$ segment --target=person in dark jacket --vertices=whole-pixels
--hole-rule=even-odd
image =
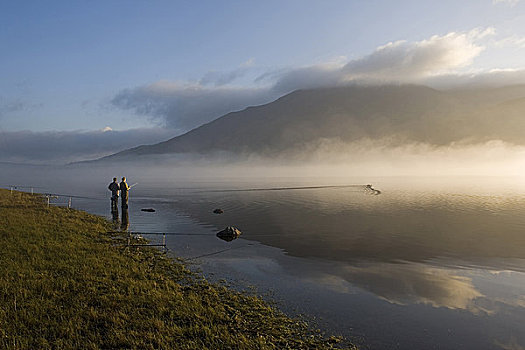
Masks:
[[[127,209],[128,207],[128,195],[129,187],[127,183],[126,182],[126,178],[122,176],[122,180],[120,184],[121,198],[121,205],[123,209]]]
[[[117,177],[113,178],[113,182],[109,184],[108,188],[111,192],[112,193],[111,200],[111,208],[112,212],[117,210],[118,204],[118,200],[120,188],[118,183],[117,182]]]

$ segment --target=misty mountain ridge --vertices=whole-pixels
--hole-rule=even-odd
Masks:
[[[521,134],[525,128],[525,85],[490,88],[440,90],[418,85],[389,85],[385,86],[354,86],[298,90],[284,96],[270,103],[227,114],[184,134],[158,144],[139,146],[101,159],[106,160],[133,159],[138,156],[143,157],[166,154],[191,154],[203,156],[221,153],[236,155],[255,155],[266,157],[288,155],[314,150],[319,144],[349,144],[366,140],[385,142],[392,145],[422,143],[437,146],[444,146],[459,142],[466,143],[479,143],[495,140],[517,145],[525,145],[525,137]]]

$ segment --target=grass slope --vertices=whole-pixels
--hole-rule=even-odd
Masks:
[[[327,339],[311,333],[303,322],[290,319],[258,298],[230,290],[223,286],[209,283],[188,271],[183,265],[168,258],[158,250],[148,248],[132,249],[124,247],[125,238],[121,236],[109,236],[110,224],[102,218],[79,211],[56,207],[47,208],[41,196],[0,190],[0,348],[11,349],[115,349],[129,348],[136,349],[329,349],[337,345],[338,338]]]

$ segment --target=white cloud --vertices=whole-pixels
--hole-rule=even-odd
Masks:
[[[209,72],[197,83],[180,83],[160,81],[147,85],[121,91],[112,101],[114,106],[153,118],[181,131],[186,131],[217,118],[229,112],[243,109],[249,106],[267,103],[283,95],[298,89],[329,87],[360,83],[370,84],[399,83],[409,83],[424,84],[443,88],[467,84],[503,85],[507,83],[525,83],[525,70],[497,70],[469,73],[469,68],[473,62],[490,44],[494,47],[496,32],[493,27],[479,28],[464,32],[452,32],[415,42],[403,41],[391,42],[381,46],[368,55],[349,61],[336,60],[332,62],[296,68],[282,69],[266,72],[254,80],[261,87],[253,88],[233,87],[231,83],[246,73],[253,63],[249,61],[230,72]],[[513,42],[525,45],[521,38],[508,38],[506,44]]]
[[[360,59],[349,62],[342,70],[345,80],[365,80],[411,82],[417,81],[423,78],[454,72],[458,69],[469,65],[486,47],[477,42],[493,33],[493,29],[489,28],[485,30],[476,29],[466,33],[458,33],[454,32],[441,36],[435,35],[428,39],[412,43],[404,41],[392,42],[378,48],[371,54]]]
[[[494,41],[493,46],[497,48],[505,47],[518,48],[525,48],[525,37],[513,35],[513,36],[508,37],[498,40]]]
[[[472,62],[485,48],[481,41],[496,34],[494,28],[490,27],[485,29],[476,28],[468,32],[459,33],[453,32],[440,36],[436,35],[424,40],[416,42],[400,41],[388,43],[379,47],[369,55],[345,63],[324,64],[290,70],[277,76],[274,89],[284,93],[300,88],[313,88],[323,86],[335,86],[354,82],[375,83],[423,83],[425,78],[460,72],[461,68],[469,66]]]
[[[494,5],[503,4],[510,6],[514,6],[521,0],[493,0],[492,2]]]

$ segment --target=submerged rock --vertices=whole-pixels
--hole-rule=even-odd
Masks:
[[[222,209],[218,208],[214,210],[213,209],[213,213],[217,214],[221,214],[225,212],[224,211]]]
[[[366,185],[365,189],[369,191],[370,191],[371,194],[377,195],[381,194],[381,191],[373,188],[372,185],[368,184],[369,185]]]
[[[152,208],[144,208],[142,209],[141,210],[141,211],[148,212],[155,212],[156,210]]]
[[[241,231],[234,227],[230,226],[228,227],[227,227],[223,230],[217,233],[217,237],[224,240],[229,242],[235,239],[241,235]]]

